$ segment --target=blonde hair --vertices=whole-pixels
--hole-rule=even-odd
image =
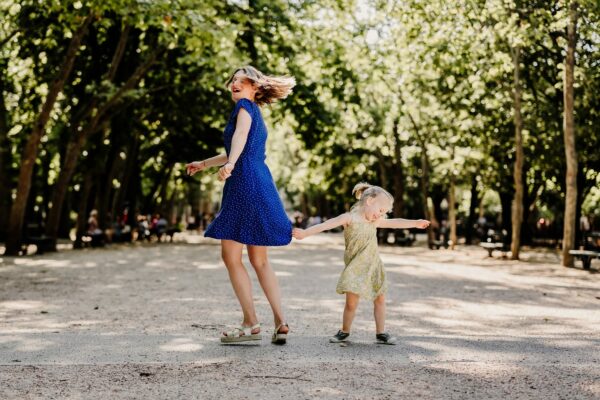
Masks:
[[[368,198],[375,198],[381,195],[385,195],[390,203],[389,207],[391,211],[393,205],[394,199],[390,193],[384,189],[378,186],[371,185],[365,182],[360,182],[353,187],[352,193],[358,200],[354,205],[351,210],[353,211],[363,206]]]
[[[252,66],[244,66],[244,67],[236,69],[226,83],[227,88],[231,84],[235,76],[238,72],[242,72],[245,77],[254,83],[257,89],[255,97],[255,101],[258,105],[269,104],[273,103],[278,100],[286,98],[291,93],[293,88],[296,84],[295,78],[290,76],[272,76],[264,74]]]

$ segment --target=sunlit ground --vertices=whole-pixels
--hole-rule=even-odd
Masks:
[[[220,331],[240,321],[240,312],[221,261],[219,244],[196,235],[180,235],[174,244],[122,245],[17,258],[0,257],[0,398],[82,397],[87,398],[214,398],[281,398],[284,394],[297,398],[597,398],[600,394],[600,278],[598,262],[592,263],[592,272],[561,267],[555,250],[525,250],[521,262],[488,257],[486,251],[475,246],[449,250],[430,251],[419,242],[416,247],[380,247],[389,282],[387,329],[400,339],[395,347],[375,345],[371,303],[360,304],[349,346],[328,344],[328,339],[340,326],[343,298],[334,292],[343,263],[343,238],[338,234],[324,234],[286,247],[270,249],[271,260],[280,281],[292,334],[287,347],[272,346],[267,338],[273,330],[268,304],[253,274],[255,298],[265,337],[259,345],[222,346],[217,339]]]

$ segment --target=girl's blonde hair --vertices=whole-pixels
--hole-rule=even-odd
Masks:
[[[259,105],[270,104],[280,99],[286,98],[291,93],[293,88],[296,84],[295,78],[290,76],[272,76],[264,74],[252,66],[244,66],[244,67],[236,69],[226,83],[228,88],[235,76],[238,72],[242,72],[245,77],[254,83],[257,89],[255,97],[255,102]]]
[[[374,186],[369,184],[365,182],[361,182],[356,184],[352,191],[352,193],[358,200],[351,209],[353,210],[363,206],[368,198],[375,198],[381,195],[386,196],[390,203],[389,207],[391,211],[393,205],[394,199],[390,193],[384,189],[378,186]]]

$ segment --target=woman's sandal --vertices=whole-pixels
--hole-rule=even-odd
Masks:
[[[278,326],[277,326],[272,336],[272,338],[271,342],[274,344],[279,344],[281,345],[286,344],[287,338],[287,337],[289,330],[289,325],[286,323],[282,323]],[[280,330],[282,326],[284,326],[288,327],[288,332],[285,333],[280,333],[279,330]]]
[[[240,326],[230,331],[226,332],[220,338],[221,343],[236,343],[250,341],[259,340],[263,339],[262,338],[261,332],[253,334],[252,331],[260,328],[260,323],[257,323],[256,325],[249,327]]]

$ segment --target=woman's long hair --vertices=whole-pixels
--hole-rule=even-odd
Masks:
[[[295,78],[290,76],[272,76],[264,74],[252,66],[244,66],[244,67],[236,69],[226,83],[227,88],[231,83],[235,75],[240,72],[256,86],[257,90],[255,97],[255,102],[259,105],[270,104],[280,99],[286,98],[291,92],[296,83]]]

